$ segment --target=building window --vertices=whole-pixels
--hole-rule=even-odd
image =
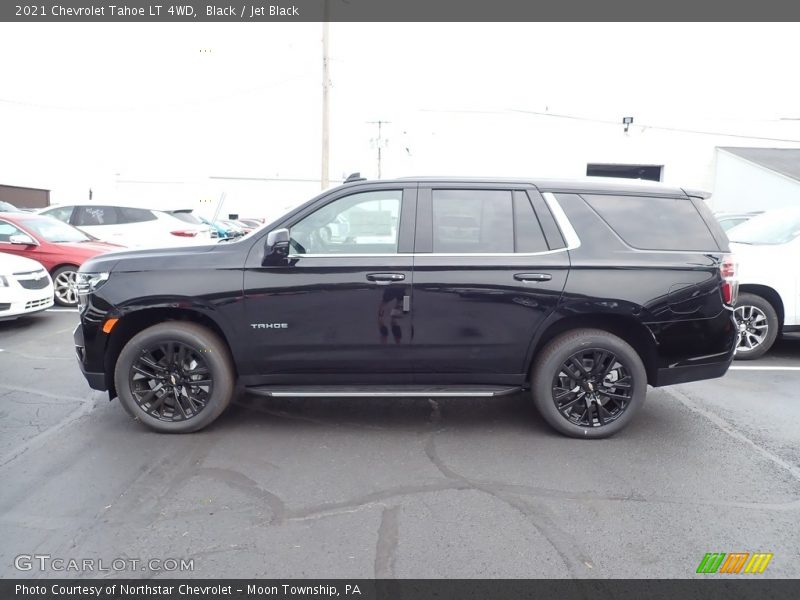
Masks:
[[[588,163],[586,173],[587,176],[612,177],[620,178],[646,180],[654,181],[658,182],[662,181],[663,169],[663,165],[612,164]]]

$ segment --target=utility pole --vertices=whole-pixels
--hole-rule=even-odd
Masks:
[[[329,185],[329,147],[330,143],[329,132],[329,94],[330,82],[329,63],[328,32],[329,28],[328,17],[328,0],[324,0],[324,10],[322,28],[322,137],[321,160],[321,187],[324,191]]]
[[[382,149],[386,144],[382,137],[382,125],[392,123],[388,121],[377,120],[368,122],[370,124],[377,124],[378,128],[378,135],[373,140],[377,148],[377,174],[379,180],[381,178],[382,164]]]

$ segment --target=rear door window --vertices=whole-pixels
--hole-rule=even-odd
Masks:
[[[116,207],[107,206],[84,205],[77,207],[75,218],[75,225],[79,227],[84,226],[116,225],[119,221]]]
[[[719,247],[712,234],[702,217],[689,198],[672,198],[645,196],[624,196],[583,194],[583,198],[617,234],[626,243],[634,248],[650,250],[699,251],[719,251]]]
[[[514,253],[514,231],[511,190],[477,190],[461,189],[453,190],[433,189],[432,196],[433,253]]]
[[[528,197],[524,192],[514,192],[513,197],[515,241],[515,251],[521,253],[534,253],[543,252],[548,250],[548,246],[539,221]]]

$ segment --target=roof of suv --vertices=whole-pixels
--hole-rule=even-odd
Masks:
[[[702,197],[709,197],[705,193],[692,191],[643,180],[622,180],[614,178],[592,177],[573,179],[524,178],[514,177],[485,177],[481,178],[465,177],[421,176],[423,177],[406,177],[389,180],[371,180],[386,183],[416,181],[435,184],[472,183],[495,183],[515,185],[533,185],[542,191],[584,193],[589,192],[611,194],[677,196],[694,195]],[[363,180],[347,183],[343,185],[355,185],[367,182]]]

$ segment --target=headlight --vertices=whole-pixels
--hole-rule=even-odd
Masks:
[[[6,277],[0,275],[0,288],[5,287],[9,287],[9,285],[8,281]]]
[[[109,277],[109,272],[95,273],[78,272],[77,277],[77,290],[79,295],[84,295],[92,293],[102,286]]]

